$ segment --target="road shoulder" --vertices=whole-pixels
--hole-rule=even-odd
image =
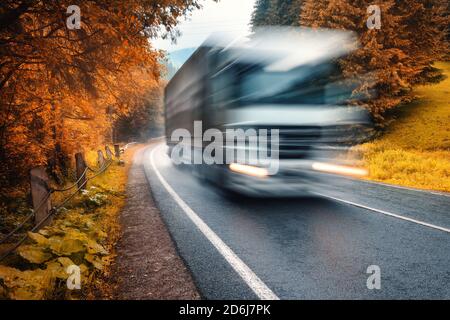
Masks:
[[[120,220],[122,228],[122,234],[117,246],[117,257],[112,273],[112,277],[116,283],[114,298],[119,299],[200,299],[199,294],[188,270],[176,251],[174,244],[155,204],[142,165],[143,148],[135,154],[129,173],[127,188],[127,203],[121,214]]]

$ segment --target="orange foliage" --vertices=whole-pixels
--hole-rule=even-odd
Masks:
[[[0,185],[2,192],[25,182],[30,168],[41,164],[50,166],[53,173],[58,173],[67,168],[68,161],[76,151],[94,147],[102,143],[110,137],[111,127],[116,119],[131,112],[142,105],[147,97],[147,93],[159,87],[160,70],[158,61],[161,53],[152,48],[149,39],[161,33],[173,34],[177,19],[198,6],[198,0],[140,0],[118,1],[95,0],[89,1],[57,0],[41,1],[33,0],[13,1],[7,0],[0,3],[0,161]],[[78,5],[81,10],[81,29],[69,30],[66,24],[68,5]]]
[[[383,119],[383,113],[401,103],[410,101],[412,97],[411,90],[414,84],[439,80],[440,72],[432,67],[433,62],[443,58],[448,52],[447,31],[449,20],[447,0],[415,0],[407,1],[385,0],[375,2],[368,0],[304,0],[300,21],[301,25],[315,27],[352,30],[359,36],[360,48],[347,59],[340,61],[344,71],[349,77],[371,73],[372,77],[362,84],[357,93],[368,97],[370,111],[380,123]],[[381,29],[370,29],[365,25],[368,18],[367,8],[374,4],[379,5],[381,12]]]

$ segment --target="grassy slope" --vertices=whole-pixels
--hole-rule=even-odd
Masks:
[[[436,63],[436,67],[443,69],[447,77],[444,81],[433,85],[419,86],[414,90],[419,99],[400,108],[398,118],[388,129],[385,134],[375,141],[362,146],[365,162],[369,169],[370,173],[369,179],[379,181],[418,188],[438,190],[450,192],[450,62]]]
[[[93,253],[93,260],[88,260],[83,253],[70,253],[54,252],[53,247],[49,249],[46,243],[34,244],[31,258],[41,257],[40,253],[44,252],[50,255],[44,262],[32,261],[21,254],[22,258],[17,255],[12,255],[0,265],[0,298],[19,299],[74,299],[90,299],[98,297],[110,297],[112,289],[106,279],[109,272],[109,267],[115,256],[115,244],[120,235],[119,212],[126,202],[125,194],[127,175],[133,154],[141,146],[135,146],[126,151],[122,157],[125,161],[125,166],[118,165],[116,161],[103,173],[89,181],[86,192],[73,198],[58,215],[49,226],[41,229],[40,233],[44,235],[49,239],[53,237],[71,234],[78,238],[63,238],[60,250],[69,241],[77,241],[86,237],[95,241],[108,251],[107,255]],[[61,270],[49,267],[48,262],[59,262],[59,257],[70,258],[75,264],[88,266],[86,272],[82,271],[82,291],[70,291],[66,289],[65,282],[66,273],[60,274]],[[97,152],[92,151],[86,153],[86,159],[90,166],[95,167]],[[72,191],[61,194],[54,194],[53,201],[58,204]],[[10,282],[4,281],[5,277],[11,278]]]

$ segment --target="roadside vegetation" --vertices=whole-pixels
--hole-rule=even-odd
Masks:
[[[179,20],[200,5],[201,0],[136,0],[111,2],[103,0],[81,1],[53,1],[20,0],[0,2],[0,159],[0,242],[32,214],[30,188],[30,170],[39,166],[45,167],[52,184],[63,186],[68,180],[73,182],[74,154],[87,150],[93,150],[112,141],[146,140],[157,132],[161,122],[161,96],[163,68],[158,61],[164,55],[151,44],[159,36],[174,37]],[[28,236],[27,242],[0,264],[0,297],[16,299],[69,298],[88,298],[96,290],[89,292],[112,260],[118,225],[115,219],[125,200],[123,195],[127,169],[114,163],[102,174],[89,183],[86,191],[72,199],[58,214],[50,225]],[[82,267],[84,283],[80,292],[67,292],[65,285],[65,267],[72,263]],[[25,233],[17,232],[0,245],[0,254],[24,237]],[[66,13],[73,5],[78,5],[80,28],[70,28],[70,21],[77,17]],[[22,230],[30,230],[33,226],[33,219],[28,219]],[[58,193],[51,196],[54,203],[61,204]],[[97,154],[85,154],[89,162]]]
[[[34,233],[29,232],[27,241],[17,249],[15,253],[4,260],[0,266],[0,299],[88,299],[100,296],[107,297],[112,290],[104,279],[108,277],[111,264],[115,256],[115,245],[120,235],[120,227],[118,215],[125,203],[125,190],[130,160],[138,145],[125,152],[125,165],[119,165],[115,160],[105,172],[91,181],[86,189],[70,201],[53,220],[51,224]],[[66,282],[69,275],[66,270],[69,265],[76,265],[80,267],[81,275],[81,290],[68,290]],[[94,167],[96,159],[96,152],[89,152],[86,157],[88,163]]]
[[[353,150],[361,155],[370,173],[369,179],[372,180],[412,187],[426,189],[438,190],[450,192],[450,62],[437,62],[434,67],[442,70],[446,78],[437,84],[423,85],[417,86],[412,92],[418,97],[411,102],[400,106],[393,115],[394,121],[388,126],[380,137]]]
[[[0,164],[0,240],[31,212],[29,182],[29,170],[37,166],[45,166],[53,182],[61,185],[70,180],[74,170],[73,154],[85,150],[93,150],[107,141],[146,140],[161,121],[161,99],[164,71],[160,63],[164,54],[151,45],[158,36],[177,37],[176,27],[180,19],[201,6],[204,0],[140,0],[116,1],[112,11],[111,2],[103,0],[79,1],[81,13],[81,29],[68,29],[66,9],[74,3],[68,0],[55,1],[21,0],[0,2]],[[327,1],[307,0],[284,1],[257,0],[251,25],[286,25],[353,30],[362,45],[350,58],[340,61],[344,73],[349,76],[373,74],[378,81],[361,84],[356,93],[363,96],[383,135],[373,141],[354,149],[363,157],[371,173],[370,179],[421,188],[450,191],[449,110],[450,63],[434,63],[448,57],[448,3],[442,0],[412,1],[405,2],[386,0],[379,2],[384,16],[382,30],[369,30],[366,25],[368,1],[346,0]],[[114,246],[119,235],[118,213],[126,201],[124,193],[128,167],[114,163],[103,173],[90,182],[86,190],[74,198],[60,211],[51,224],[34,233],[29,233],[26,243],[0,264],[0,298],[17,299],[89,299],[101,290],[107,297],[107,284],[103,281],[114,258]],[[68,291],[66,285],[66,267],[72,264],[80,266],[82,271],[81,291]],[[96,152],[86,154],[88,163],[95,164]],[[395,121],[388,123],[387,111],[395,114]],[[8,245],[0,245],[0,253],[6,249]],[[448,77],[440,83],[443,71]]]
[[[362,104],[368,109],[375,120],[378,127],[383,127],[387,124],[386,113],[413,99],[412,89],[419,84],[435,83],[441,79],[442,75],[439,69],[433,67],[433,62],[445,60],[449,52],[448,27],[450,20],[448,1],[438,0],[414,0],[406,1],[384,0],[374,3],[370,1],[352,0],[298,0],[288,1],[256,0],[251,26],[281,25],[348,30],[354,32],[360,47],[347,57],[340,59],[339,63],[345,76],[362,80],[353,93],[354,100],[349,103]],[[370,5],[377,5],[382,13],[380,29],[373,29],[366,27],[370,15],[367,11]]]
[[[163,53],[152,46],[153,40],[161,35],[169,37],[175,36],[179,19],[198,7],[201,0],[153,0],[107,1],[103,0],[81,1],[55,1],[17,0],[19,1],[0,1],[0,156],[0,207],[9,207],[0,213],[13,211],[14,201],[29,192],[29,170],[38,166],[45,166],[51,178],[60,183],[67,178],[73,155],[79,151],[92,149],[109,141],[123,141],[149,138],[151,129],[159,126],[161,89],[163,85],[161,78],[164,71],[159,62]],[[76,5],[79,9],[80,28],[70,28],[70,17],[77,18],[67,13],[69,8]],[[1,215],[0,221],[14,218]]]

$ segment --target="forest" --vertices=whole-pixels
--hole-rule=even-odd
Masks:
[[[34,166],[46,164],[55,179],[63,179],[72,161],[72,156],[75,152],[96,146],[105,141],[122,140],[147,137],[149,129],[160,115],[163,68],[160,63],[163,53],[153,48],[151,42],[157,36],[175,37],[177,20],[202,4],[196,0],[73,1],[6,1],[0,3],[0,162],[0,185],[4,194],[17,192],[27,179],[28,171]],[[382,25],[380,30],[366,28],[368,0],[257,0],[251,21],[253,28],[266,25],[284,25],[353,30],[359,36],[360,49],[340,63],[346,75],[371,74],[377,80],[360,85],[358,94],[367,96],[369,108],[377,123],[382,125],[386,111],[413,99],[412,85],[439,82],[443,77],[441,71],[432,65],[448,55],[448,2],[444,0],[381,1]],[[67,27],[67,7],[78,4],[81,8],[81,28],[72,30]]]
[[[170,37],[175,31],[176,20],[200,5],[197,0],[67,1],[8,0],[0,2],[0,164],[0,184],[2,197],[8,195],[22,194],[27,187],[28,170],[39,165],[47,165],[53,178],[63,180],[71,164],[74,153],[96,147],[100,144],[114,140],[126,140],[132,130],[134,137],[145,137],[150,123],[157,117],[160,106],[161,76],[162,70],[159,63],[161,52],[152,48],[151,39],[161,35]],[[70,5],[78,5],[80,9],[80,29],[70,29],[68,21],[72,15],[66,11]]]

